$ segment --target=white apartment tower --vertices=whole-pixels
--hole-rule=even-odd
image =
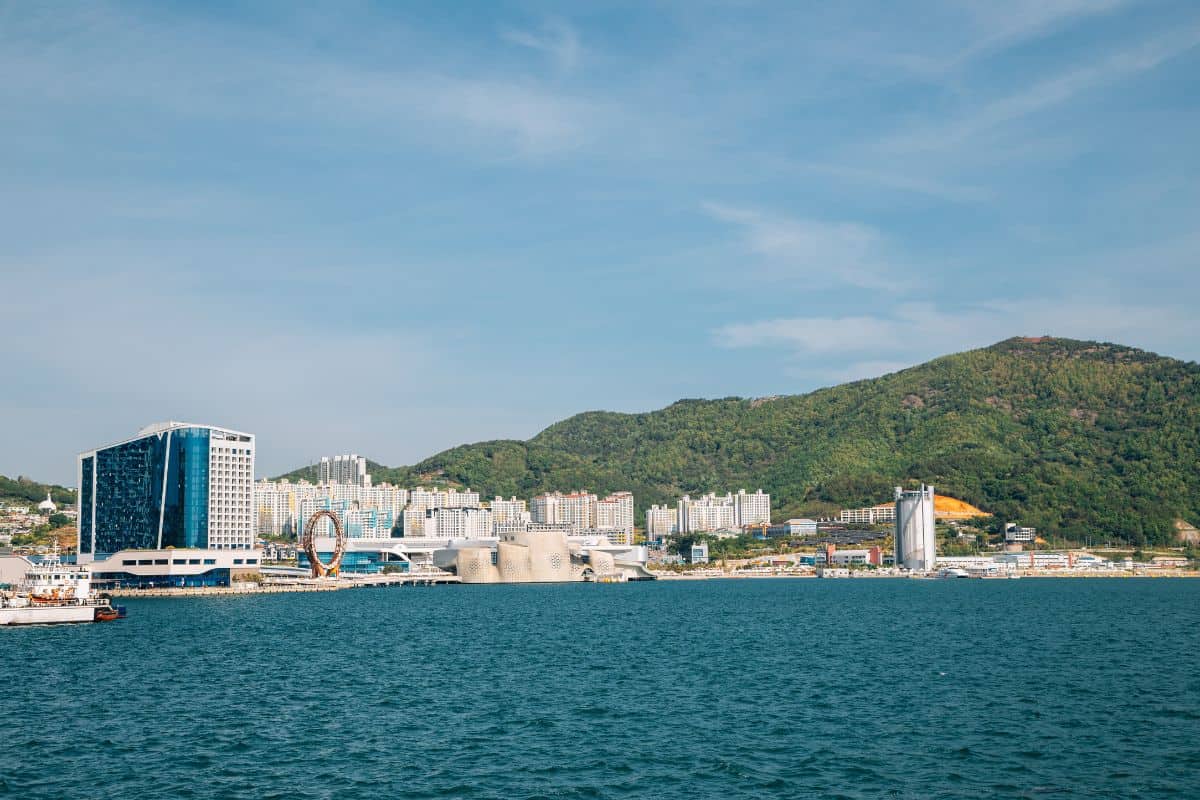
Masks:
[[[425,535],[426,511],[437,508],[478,508],[480,504],[479,493],[468,489],[461,491],[454,489],[428,489],[420,487],[409,490],[408,497],[408,504],[403,513],[403,529],[405,537],[420,537]]]
[[[530,506],[532,521],[536,523],[558,525],[570,525],[582,529],[595,528],[595,506],[597,502],[597,496],[580,490],[566,495],[560,492],[546,493],[533,497]]]
[[[493,512],[489,509],[474,507],[440,507],[427,509],[423,524],[423,534],[425,538],[448,539],[479,539],[491,537],[493,533]]]
[[[595,501],[593,518],[595,529],[618,532],[616,536],[609,535],[614,544],[634,545],[634,499],[632,493],[625,491],[611,493],[607,497]]]
[[[677,510],[667,506],[652,505],[646,512],[646,536],[651,539],[661,539],[675,532],[677,521]]]
[[[722,498],[710,493],[695,499],[687,495],[683,496],[678,503],[677,531],[681,533],[692,533],[734,529],[737,524],[736,511],[732,495],[727,494]]]
[[[739,527],[770,525],[770,496],[760,489],[751,495],[744,490],[739,490],[734,498],[735,512],[735,524]]]
[[[492,513],[492,517],[494,525],[508,525],[529,522],[531,518],[527,508],[526,500],[511,497],[507,500],[497,495],[490,503],[490,509]]]
[[[322,457],[318,467],[318,482],[324,484],[338,484],[343,485],[370,486],[370,477],[367,472],[367,460],[355,454],[346,454],[332,457]]]

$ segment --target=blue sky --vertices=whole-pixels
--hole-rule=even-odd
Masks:
[[[649,410],[682,398],[803,392],[1018,335],[1047,334],[1118,341],[1190,360],[1200,359],[1200,180],[1200,8],[1189,2],[806,3],[698,2],[675,3],[125,4],[0,2],[0,325],[6,355],[0,405],[0,473],[73,483],[76,453],[165,418],[207,421],[257,433],[259,474],[274,474],[326,454],[353,450],[389,464],[409,463],[463,441],[531,435],[553,421],[586,409]]]

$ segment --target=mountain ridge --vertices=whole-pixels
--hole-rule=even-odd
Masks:
[[[1200,523],[1200,482],[1194,466],[1200,461],[1200,365],[1117,344],[1046,337],[1014,337],[984,348],[947,355],[888,374],[798,394],[755,398],[683,399],[656,411],[629,413],[589,410],[552,424],[528,440],[493,440],[456,446],[410,466],[375,469],[375,480],[414,485],[438,481],[471,486],[482,493],[525,496],[552,489],[633,490],[640,512],[651,503],[673,502],[679,494],[742,488],[770,491],[776,515],[815,514],[887,500],[892,486],[931,482],[949,494],[1007,519],[1018,520],[1080,542],[1106,538],[1136,544],[1165,543],[1173,539],[1175,518]]]

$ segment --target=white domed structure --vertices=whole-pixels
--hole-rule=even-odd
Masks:
[[[45,500],[38,504],[38,510],[42,512],[53,513],[57,510],[57,506],[51,499],[49,491]]]

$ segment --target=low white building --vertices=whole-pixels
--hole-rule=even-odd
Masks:
[[[258,572],[262,562],[262,552],[258,550],[196,549],[180,549],[156,550],[121,550],[109,556],[91,562],[93,585],[98,588],[147,588],[229,586],[233,578],[240,574]]]
[[[1032,527],[1023,527],[1009,522],[1005,527],[1005,541],[1013,543],[1030,543],[1036,541],[1036,529]]]
[[[843,523],[860,524],[875,524],[895,522],[895,504],[889,504],[864,508],[842,510],[839,515],[839,521]]]
[[[493,537],[493,514],[490,509],[471,507],[447,507],[428,509],[425,513],[423,528],[425,539],[484,539]]]

